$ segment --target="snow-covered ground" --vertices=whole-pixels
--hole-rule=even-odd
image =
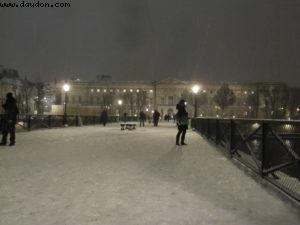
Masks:
[[[300,224],[299,209],[295,208],[280,199],[272,192],[268,190],[248,176],[229,161],[196,133],[189,131],[187,135],[188,146],[180,147],[175,147],[174,138],[176,131],[174,126],[163,124],[159,127],[138,128],[134,131],[120,131],[119,127],[114,125],[106,127],[97,126],[44,130],[20,133],[17,136],[17,145],[13,147],[0,147],[0,225],[199,225],[203,224],[216,225],[226,224],[235,225],[287,225]]]

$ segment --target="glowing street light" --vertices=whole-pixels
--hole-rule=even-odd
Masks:
[[[194,85],[192,88],[192,90],[194,94],[198,94],[199,90],[200,92],[200,87],[198,85]]]
[[[197,117],[197,107],[198,109],[197,102],[197,94],[199,93],[200,89],[201,89],[199,85],[195,85],[192,87],[192,91],[194,94],[194,103],[195,101],[194,108],[195,106],[194,111],[194,117]]]
[[[119,116],[120,116],[122,109],[123,102],[120,98],[117,102],[119,106]]]
[[[70,89],[70,85],[68,84],[64,84],[63,86],[63,90],[66,92],[68,92]]]
[[[63,87],[64,93],[65,91],[65,97],[64,108],[64,112],[63,123],[65,127],[67,124],[67,106],[68,96],[67,94],[70,89],[70,85],[68,84],[64,84]]]

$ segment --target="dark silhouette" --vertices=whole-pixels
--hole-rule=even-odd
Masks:
[[[168,114],[167,113],[164,117],[164,120],[168,121],[169,123],[171,116]]]
[[[4,113],[2,123],[2,140],[0,144],[1,145],[6,145],[8,133],[10,133],[10,144],[8,145],[12,146],[15,145],[15,127],[17,120],[17,116],[19,112],[18,108],[16,104],[16,101],[12,94],[13,93],[7,93],[6,97],[6,101],[2,106],[4,110]]]
[[[127,121],[127,115],[126,111],[123,115],[124,122],[126,123]]]
[[[106,110],[103,110],[101,113],[100,118],[100,122],[104,125],[102,126],[106,126],[106,124],[108,121],[108,114]]]
[[[172,117],[174,124],[176,121],[176,115],[177,114],[173,113]]]
[[[160,116],[160,114],[156,109],[153,114],[153,122],[155,127],[159,126],[158,125],[159,118]]]
[[[178,132],[176,136],[176,145],[180,145],[179,143],[180,135],[181,137],[181,145],[186,145],[185,140],[186,131],[188,128],[188,114],[185,107],[185,100],[179,100],[181,101],[177,104],[176,108],[178,111],[176,115],[177,124],[178,130]]]
[[[140,119],[139,117],[140,123],[140,127],[143,126],[144,128],[145,125],[146,115],[142,110],[140,113]]]

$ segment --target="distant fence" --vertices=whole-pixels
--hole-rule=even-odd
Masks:
[[[196,129],[202,135],[222,148],[226,154],[238,160],[242,163],[285,192],[298,201],[300,201],[300,121],[278,120],[263,120],[241,119],[227,119],[205,118],[193,118],[191,122],[192,127]]]
[[[28,115],[24,116],[19,116],[16,127],[20,130],[29,130],[27,131],[46,128],[55,128],[64,127],[65,125],[70,126],[75,126],[96,125],[101,124],[100,116],[83,116],[67,115],[66,117],[63,115]],[[125,120],[124,117],[113,116],[109,116],[107,122],[110,123],[125,121]],[[138,117],[131,116],[127,116],[126,121],[137,121]],[[2,127],[3,115],[0,115],[0,131]]]

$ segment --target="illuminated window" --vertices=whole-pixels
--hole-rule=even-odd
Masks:
[[[92,92],[94,92],[94,89],[89,90]]]
[[[97,89],[97,92],[100,92],[100,89]]]

